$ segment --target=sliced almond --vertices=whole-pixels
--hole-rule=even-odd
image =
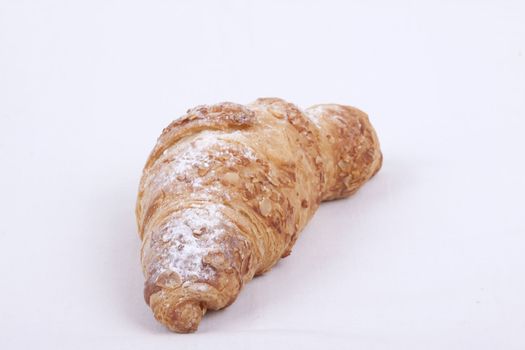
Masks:
[[[202,259],[203,264],[206,265],[210,266],[215,269],[218,270],[222,270],[228,267],[224,254],[220,252],[212,252],[208,254]]]
[[[199,176],[203,176],[207,174],[209,170],[209,168],[198,168],[198,170],[197,171]]]
[[[181,279],[179,275],[176,272],[172,271],[168,271],[163,273],[157,278],[156,284],[161,287],[168,288],[175,288],[181,285]]]
[[[245,187],[248,193],[249,194],[253,194],[255,189],[255,187],[252,182],[247,182],[246,184],[245,182]]]
[[[234,172],[229,172],[225,174],[224,174],[221,179],[221,182],[226,185],[233,185],[238,183],[240,179],[240,178],[238,174]]]
[[[204,226],[199,229],[194,229],[192,232],[194,236],[200,236],[205,233],[206,229],[206,226],[205,228]]]
[[[352,175],[348,175],[344,180],[344,185],[347,187],[345,188],[349,188],[351,187],[353,178]]]
[[[341,160],[338,162],[338,166],[341,170],[345,171],[350,169],[351,165],[350,163],[343,161],[345,160]]]
[[[259,202],[259,207],[260,211],[263,216],[268,216],[270,213],[272,209],[272,205],[271,200],[265,197]]]
[[[284,116],[273,109],[272,108],[268,108],[268,111],[275,117],[279,119],[284,119]]]

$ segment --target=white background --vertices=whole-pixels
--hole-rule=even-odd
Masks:
[[[46,1],[0,0],[0,348],[155,349],[315,348],[354,349],[523,349],[525,345],[525,165],[525,3],[521,1],[186,1]],[[383,170],[353,198],[324,204],[305,230],[292,254],[267,275],[250,282],[232,307],[206,315],[196,335],[171,334],[155,321],[143,300],[138,238],[134,219],[135,196],[143,164],[161,129],[191,106],[228,100],[245,104],[261,96],[280,96],[303,107],[324,102],[351,104],[368,112],[380,138],[385,160]]]

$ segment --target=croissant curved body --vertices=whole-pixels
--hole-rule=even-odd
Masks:
[[[281,99],[265,98],[246,106],[230,103],[196,107],[164,129],[144,168],[139,190],[136,212],[139,232],[142,240],[141,260],[146,281],[144,295],[156,318],[171,330],[182,333],[195,331],[206,311],[221,309],[234,302],[243,285],[254,277],[267,271],[290,252],[301,231],[317,209],[321,201],[345,197],[353,193],[381,167],[382,158],[377,137],[365,114],[355,108],[338,105],[317,105],[303,111]]]

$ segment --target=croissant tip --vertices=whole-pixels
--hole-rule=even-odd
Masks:
[[[203,303],[197,300],[190,299],[178,302],[174,302],[174,298],[168,297],[163,293],[161,291],[160,293],[154,294],[151,299],[151,306],[156,319],[167,327],[171,331],[178,333],[191,333],[196,331],[204,314],[205,314],[207,310]]]
[[[170,330],[179,333],[191,333],[196,331],[204,314],[205,314],[206,310],[202,303],[195,301],[187,301],[168,308],[167,312],[166,325]]]

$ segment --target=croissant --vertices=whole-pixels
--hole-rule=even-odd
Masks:
[[[350,196],[381,168],[382,158],[376,134],[365,113],[353,107],[333,104],[316,105],[303,111],[291,103],[275,98],[261,98],[246,106],[227,102],[194,108],[164,129],[146,163],[140,183],[136,211],[139,234],[142,240],[141,258],[145,282],[144,296],[156,319],[173,331],[183,333],[195,331],[207,309],[219,310],[233,303],[245,283],[269,270],[283,257],[288,256],[301,231],[323,201]]]

